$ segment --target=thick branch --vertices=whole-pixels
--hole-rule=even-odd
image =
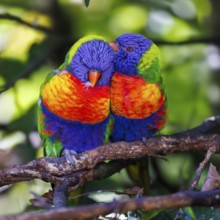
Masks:
[[[50,160],[51,158],[39,158],[40,161],[36,160],[32,161],[24,166],[18,166],[0,171],[0,186],[8,185],[9,184],[24,181],[29,181],[35,179],[41,179],[48,182],[56,184],[66,182],[69,186],[73,186],[69,190],[71,191],[79,187],[84,185],[85,183],[90,181],[104,179],[110,176],[119,171],[128,165],[132,163],[132,161],[125,160],[123,161],[111,161],[107,163],[99,163],[94,169],[88,170],[82,170],[79,172],[74,172],[70,174],[66,174],[58,176],[56,174],[52,174],[46,171],[43,167],[39,167],[37,164],[42,165],[41,162],[45,163],[50,166],[47,162],[48,159]],[[57,163],[63,163],[65,159],[61,158],[58,158]],[[66,168],[60,164],[60,167],[63,167],[64,170]]]
[[[0,217],[0,220],[27,220],[36,219],[47,220],[51,219],[55,220],[72,219],[92,219],[101,215],[103,216],[113,212],[125,213],[126,212],[136,210],[143,210],[147,211],[163,209],[167,209],[184,207],[189,206],[205,206],[209,207],[212,206],[216,206],[220,204],[220,190],[214,190],[212,191],[201,192],[191,191],[187,191],[179,192],[174,194],[163,196],[148,197],[144,197],[137,199],[127,199],[106,203],[90,205],[74,207],[75,208],[62,208],[48,211],[40,212],[31,212],[23,214],[16,215],[10,216]]]
[[[68,164],[64,158],[41,158],[32,161],[24,165],[18,165],[12,168],[5,169],[0,171],[0,186],[14,183],[22,181],[29,181],[37,178],[49,182],[57,184],[66,181],[71,186],[77,187],[81,186],[86,182],[107,177],[118,171],[131,162],[125,160],[130,159],[135,159],[147,156],[156,156],[159,154],[166,155],[175,152],[185,152],[190,151],[218,153],[220,152],[219,148],[220,144],[220,135],[216,134],[204,134],[219,127],[220,121],[220,117],[213,117],[203,122],[201,125],[195,128],[181,134],[166,136],[161,136],[150,138],[145,142],[138,141],[129,143],[125,142],[108,143],[93,150],[81,154],[79,159],[75,166]],[[94,170],[93,168],[99,163],[106,160],[123,160],[119,163],[113,161],[108,164],[104,163],[99,164]]]
[[[219,153],[220,139],[220,135],[198,135],[194,136],[186,135],[176,137],[171,135],[172,136],[161,136],[147,139],[146,143],[138,141],[129,143],[125,142],[119,142],[106,144],[97,148],[94,150],[83,153],[75,167],[69,164],[68,164],[64,158],[41,158],[32,161],[24,165],[17,166],[0,171],[0,186],[21,181],[26,181],[38,178],[53,183],[63,181],[64,175],[67,179],[69,174],[72,179],[74,172],[78,173],[93,168],[97,164],[105,160],[112,160],[121,159],[123,160],[135,158],[140,158],[146,156],[155,156],[159,154],[166,155],[175,152],[181,152],[192,151],[205,152],[211,149],[212,152]]]

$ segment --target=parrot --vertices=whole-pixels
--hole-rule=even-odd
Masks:
[[[63,154],[66,158],[68,163],[74,164],[78,153],[93,149],[101,145],[107,141],[109,136],[110,110],[110,82],[114,72],[114,51],[102,36],[90,35],[80,39],[71,47],[66,56],[63,64],[57,69],[48,74],[40,90],[40,95],[38,103],[38,130],[42,140],[46,156],[53,156],[57,157]]]
[[[113,123],[110,138],[111,142],[124,141],[128,142],[135,141],[143,141],[147,138],[155,136],[162,129],[166,122],[167,114],[167,97],[160,71],[160,67],[159,52],[157,46],[149,39],[142,35],[133,33],[128,33],[118,36],[114,41],[109,43],[115,51],[114,64],[115,62],[115,72],[111,81],[111,114],[113,118]],[[145,178],[148,174],[148,161],[145,157],[143,161],[139,161],[137,165],[132,165],[127,168],[129,174],[132,180],[134,180],[144,187],[144,192],[146,192],[148,187]]]

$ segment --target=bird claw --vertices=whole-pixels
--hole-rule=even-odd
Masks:
[[[57,74],[65,74],[69,72],[65,70],[66,69],[62,70],[57,69],[53,71]]]
[[[84,88],[88,89],[89,88],[92,86],[92,83],[88,81],[84,83]]]
[[[78,154],[73,150],[68,149],[64,149],[63,152],[65,159],[66,157],[67,163],[74,165],[75,165],[75,162],[76,164]]]
[[[142,139],[142,141],[145,145],[147,141],[147,138],[143,136]]]

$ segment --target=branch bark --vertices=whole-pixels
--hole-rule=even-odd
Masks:
[[[153,42],[154,42],[158,45],[164,45],[173,46],[177,46],[177,45],[179,46],[195,44],[211,44],[220,45],[220,38],[218,37],[214,37],[210,36],[210,37],[201,38],[191,39],[183,41],[172,42],[166,41],[157,40],[153,40]]]
[[[193,44],[214,44],[219,45],[220,43],[220,39],[219,37],[211,36],[210,37],[206,37],[193,39],[185,40],[186,41],[173,42],[157,40],[153,40],[152,38],[153,42],[154,42],[159,45],[165,45],[174,46],[178,45],[178,46],[182,45]],[[48,28],[34,23],[30,23],[24,20],[18,16],[11,14],[7,13],[3,13],[1,14],[0,15],[0,19],[5,19],[15,21],[21,24],[34,29],[39,30],[47,34],[50,34],[55,33],[53,29]],[[69,41],[68,35],[67,37],[66,35],[66,40]]]
[[[30,75],[36,70],[41,67],[56,49],[56,45],[53,45],[44,51],[37,59],[32,61],[23,72],[19,73],[15,78],[10,81],[2,88],[0,88],[0,94],[6,91],[15,85],[18,80],[24,78],[28,77]]]
[[[147,139],[146,142],[137,141],[133,142],[123,142],[109,143],[90,151],[85,152],[79,155],[79,159],[77,160],[75,165],[68,164],[64,157],[56,158],[47,158],[45,157],[34,160],[24,165],[18,165],[14,167],[2,170],[0,170],[0,186],[11,184],[22,181],[29,181],[37,178],[54,184],[57,190],[56,193],[61,194],[59,189],[61,185],[67,190],[72,191],[82,186],[87,182],[99,179],[104,179],[119,171],[126,166],[133,162],[131,159],[141,158],[147,156],[153,156],[164,155],[176,152],[184,152],[189,151],[206,152],[206,156],[197,171],[196,176],[193,182],[194,186],[196,186],[202,171],[212,154],[220,152],[220,135],[214,133],[219,131],[220,117],[216,116],[206,120],[199,126],[182,133],[166,136],[160,136]],[[55,199],[57,207],[65,203],[65,198],[61,201]],[[107,160],[111,162],[102,162]]]
[[[45,157],[34,160],[24,165],[18,165],[12,168],[5,169],[0,171],[0,186],[18,182],[32,180],[38,178],[53,183],[59,183],[63,181],[67,178],[72,180],[80,176],[79,173],[83,174],[87,173],[99,163],[108,160],[123,160],[140,158],[146,156],[151,156],[164,155],[176,152],[196,151],[201,152],[206,152],[211,149],[212,152],[219,153],[220,139],[220,135],[215,134],[211,135],[198,135],[194,136],[186,135],[176,137],[175,135],[165,136],[160,136],[153,138],[149,138],[145,143],[138,141],[128,143],[124,142],[109,143],[101,146],[91,151],[86,152],[80,155],[80,158],[74,166],[66,162],[65,158],[45,158]]]
[[[15,21],[21,24],[34,29],[39,30],[48,34],[51,33],[52,33],[52,29],[39,25],[37,25],[37,24],[33,22],[34,23],[30,23],[17,16],[7,13],[2,13],[4,14],[0,14],[0,19],[5,19]]]
[[[184,191],[169,195],[161,196],[148,197],[144,197],[136,199],[127,199],[115,201],[107,203],[97,204],[91,205],[81,206],[70,208],[65,208],[55,209],[47,211],[41,212],[31,212],[22,214],[0,217],[0,220],[29,220],[36,219],[47,220],[51,219],[55,220],[74,219],[92,219],[101,215],[103,216],[108,214],[114,212],[124,213],[129,211],[140,210],[149,211],[153,210],[177,208],[189,206],[204,206],[208,207],[213,206],[219,206],[220,202],[220,190],[215,190],[211,191],[200,192],[192,191]]]
[[[2,186],[22,181],[29,181],[37,178],[49,182],[56,184],[60,184],[62,182],[67,180],[72,185],[79,183],[81,186],[85,182],[99,177],[104,171],[107,167],[113,165],[104,163],[94,169],[93,169],[97,164],[107,160],[123,160],[122,166],[116,166],[118,171],[124,167],[129,162],[124,162],[128,159],[135,159],[147,156],[165,155],[176,152],[185,152],[190,151],[219,153],[220,151],[220,135],[216,134],[205,134],[218,128],[220,123],[220,117],[215,117],[205,121],[201,125],[186,132],[178,134],[166,136],[161,136],[150,138],[145,142],[138,141],[132,142],[123,142],[109,143],[101,146],[91,151],[85,152],[79,155],[79,159],[74,166],[66,162],[65,158],[45,158],[45,157],[34,160],[24,165],[18,165],[14,167],[2,170],[0,170],[0,186]],[[112,174],[110,167],[107,171]],[[98,171],[102,168],[102,172]],[[104,164],[106,168],[103,168]],[[106,173],[104,176],[108,176]]]

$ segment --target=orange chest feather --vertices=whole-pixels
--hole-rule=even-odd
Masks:
[[[52,112],[62,118],[67,120],[76,121],[84,123],[88,123],[92,124],[101,122],[109,115],[110,103],[110,88],[107,86],[98,86],[86,88],[85,85],[71,74],[69,73],[55,75],[49,82],[46,82],[42,90],[42,99],[47,108]]]
[[[143,78],[139,77],[131,76],[127,76],[117,73],[112,77],[111,90],[111,108],[114,113],[121,116],[132,119],[141,119],[145,118],[153,113],[159,109],[164,103],[165,99],[159,88],[156,84],[152,84],[145,82]]]

